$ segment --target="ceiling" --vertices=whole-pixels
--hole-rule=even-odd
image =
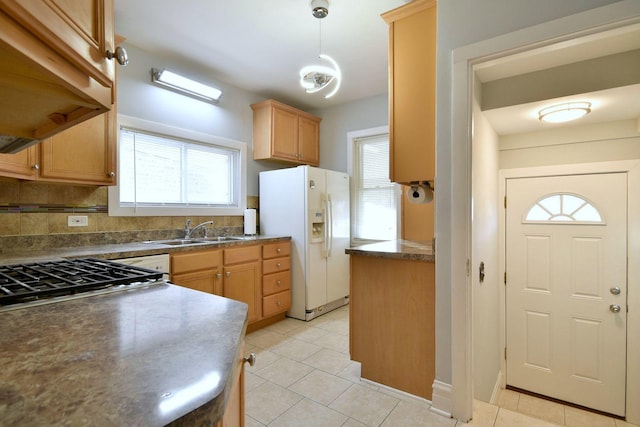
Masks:
[[[219,81],[241,88],[267,98],[273,98],[302,109],[320,109],[388,92],[388,27],[379,14],[405,4],[406,0],[330,0],[329,15],[322,20],[312,17],[310,0],[115,0],[116,33],[126,38],[127,42],[148,51],[211,70],[212,83]],[[326,100],[323,92],[308,95],[300,86],[298,73],[301,67],[317,62],[321,40],[322,52],[334,58],[340,66],[343,77],[340,92]]]
[[[310,0],[134,0],[115,0],[116,32],[130,43],[143,49],[185,64],[185,72],[194,67],[211,70],[211,83],[221,81],[267,98],[273,98],[304,110],[325,108],[388,92],[388,28],[380,14],[400,6],[409,0],[330,0],[329,15],[320,21],[311,15]],[[596,35],[592,35],[482,63],[474,68],[480,82],[485,83],[640,48],[640,24]],[[592,111],[579,124],[640,118],[640,71],[638,84],[555,97],[482,111],[499,135],[549,130],[549,125],[537,120],[537,111],[552,104],[578,98],[594,100]],[[308,95],[299,85],[298,72],[301,67],[316,62],[321,42],[322,52],[330,55],[339,63],[343,76],[340,92],[326,100],[323,92]],[[553,126],[576,126],[574,122]]]
[[[501,135],[542,131],[560,127],[566,127],[622,120],[636,119],[640,120],[640,68],[635,62],[630,72],[635,78],[635,84],[629,84],[628,79],[624,86],[614,86],[599,90],[589,90],[589,73],[577,71],[572,76],[575,86],[586,90],[568,95],[542,98],[534,101],[485,110],[483,114],[497,133]],[[577,63],[586,64],[592,60],[626,52],[631,53],[640,49],[640,23],[563,42],[529,51],[482,63],[474,67],[477,78],[483,84],[513,78],[517,76],[540,74],[550,70],[558,70],[558,80],[562,71],[566,71],[568,65]],[[537,112],[543,108],[563,102],[585,100],[592,102],[592,112],[578,121],[561,124],[550,124],[539,121]],[[610,77],[603,74],[597,80],[602,81]],[[553,73],[548,73],[547,78],[554,80]],[[612,69],[609,73],[614,74],[620,70]],[[534,88],[544,93],[545,88]]]

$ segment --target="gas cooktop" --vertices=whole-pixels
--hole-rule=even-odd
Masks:
[[[0,307],[10,305],[75,295],[103,289],[121,288],[125,289],[137,285],[147,285],[155,283],[163,283],[162,278],[163,273],[140,267],[122,264],[116,262],[91,258],[83,259],[60,260],[0,266]]]

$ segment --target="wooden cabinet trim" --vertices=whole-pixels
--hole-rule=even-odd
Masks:
[[[410,3],[398,7],[380,15],[388,24],[419,12],[422,10],[427,9],[433,7],[437,5],[437,0],[415,0]]]

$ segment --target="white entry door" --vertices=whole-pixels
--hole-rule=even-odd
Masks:
[[[624,173],[507,179],[506,238],[506,308],[507,384],[519,388],[620,416],[625,415],[627,254],[627,177]]]

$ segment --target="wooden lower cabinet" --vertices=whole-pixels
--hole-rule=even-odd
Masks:
[[[209,293],[222,295],[222,251],[218,249],[209,250],[186,252],[171,254],[170,261],[170,281],[178,285],[192,289]]]
[[[291,245],[290,241],[262,245],[263,247],[263,258],[262,265],[263,271],[262,296],[263,294],[262,303],[263,317],[268,317],[286,312],[291,306]]]
[[[361,363],[361,377],[430,400],[435,374],[435,266],[433,262],[350,255],[350,358]]]
[[[258,261],[229,266],[224,265],[223,289],[222,296],[232,299],[244,302],[249,305],[248,312],[248,322],[251,323],[261,320],[262,312],[260,301],[261,297],[260,289],[261,283],[261,269],[260,262]]]
[[[226,407],[222,419],[217,423],[215,427],[244,427],[244,361],[242,357],[240,357],[238,361],[239,365],[236,370],[236,375]],[[244,355],[244,343],[243,348],[239,355]]]
[[[279,241],[274,243],[250,245],[242,245],[219,249],[210,249],[172,253],[170,260],[170,280],[178,285],[244,302],[248,305],[248,315],[249,331],[256,330],[284,317],[291,304],[291,241]]]

